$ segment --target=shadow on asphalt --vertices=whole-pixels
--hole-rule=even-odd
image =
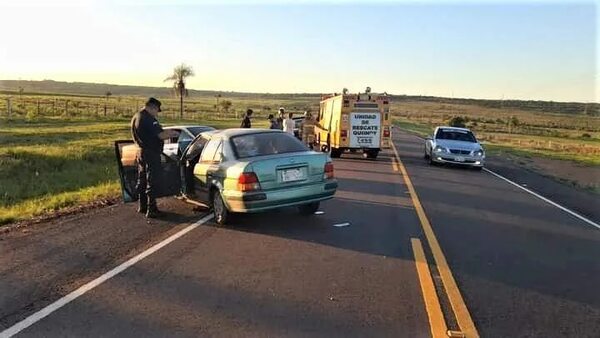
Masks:
[[[361,159],[359,154],[346,154],[340,159],[334,159],[335,171],[343,174],[338,175],[339,186],[338,191],[343,197],[322,202],[320,210],[325,214],[306,216],[300,215],[297,208],[285,208],[264,213],[235,215],[227,228],[240,231],[280,237],[294,240],[310,242],[363,253],[410,260],[414,260],[410,242],[411,238],[422,238],[421,228],[400,175],[393,172],[390,156],[382,156],[375,161]],[[348,222],[351,225],[344,227],[335,227],[334,225]],[[354,173],[354,178],[341,178],[350,173]],[[216,226],[209,222],[208,226]]]
[[[596,309],[596,313],[600,312],[600,294],[596,291],[600,282],[600,232],[558,209],[485,172],[480,172],[454,165],[431,166],[422,158],[423,150],[408,137],[404,137],[397,143],[400,154],[448,261],[459,282],[473,277],[582,304],[586,304]]]

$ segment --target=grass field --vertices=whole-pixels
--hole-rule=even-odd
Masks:
[[[119,188],[113,141],[120,139],[129,139],[129,119],[116,119],[100,121],[80,119],[49,118],[37,121],[13,121],[8,124],[0,119],[0,193],[0,225],[67,207],[104,198],[118,196]],[[236,126],[240,123],[235,119],[202,121],[194,120],[166,120],[161,121],[165,124],[205,124],[220,128]]]
[[[113,147],[114,140],[129,138],[129,118],[142,104],[144,97],[124,96],[110,97],[36,94],[10,95],[13,112],[9,119],[6,115],[6,94],[0,94],[0,210],[0,225],[87,202],[119,195],[117,171]],[[444,124],[453,116],[464,116],[468,124],[485,143],[489,152],[510,152],[523,156],[545,156],[576,161],[588,165],[600,165],[600,117],[582,114],[547,112],[528,109],[487,107],[477,103],[468,104],[400,99],[392,103],[391,111],[395,124],[423,135],[429,134],[434,126]],[[249,107],[255,110],[254,126],[266,126],[266,116],[282,105],[289,111],[300,113],[306,109],[318,110],[318,98],[314,95],[270,96],[257,94],[248,96],[194,97],[187,99],[185,120],[176,119],[178,103],[175,98],[161,98],[164,103],[161,121],[164,125],[181,124],[205,124],[220,128],[238,126],[243,112]],[[226,109],[220,105],[224,99],[232,104]]]
[[[441,103],[402,101],[394,103],[392,109],[394,113],[394,123],[399,126],[423,135],[431,134],[436,125],[446,125],[452,117],[461,116],[467,121],[465,125],[473,130],[489,151],[496,152],[509,152],[522,156],[541,156],[565,160],[570,160],[585,165],[600,165],[600,117],[580,114],[566,114],[546,113],[515,109],[504,109],[483,107],[475,105],[468,105]]]

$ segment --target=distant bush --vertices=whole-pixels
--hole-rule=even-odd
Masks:
[[[583,133],[581,136],[581,138],[588,139],[592,138],[590,137],[592,136],[588,133]]]
[[[37,113],[32,110],[31,110],[27,112],[25,118],[26,120],[31,121],[35,120],[37,117]]]
[[[447,124],[450,126],[455,127],[462,127],[462,128],[466,127],[466,123],[468,120],[467,118],[460,116],[455,116],[448,120]]]

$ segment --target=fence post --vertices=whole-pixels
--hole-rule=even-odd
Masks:
[[[55,105],[56,107],[56,99],[54,99],[52,103],[52,115],[55,116],[56,112],[55,107],[56,109]]]
[[[9,96],[7,99],[7,109],[8,119],[10,119],[12,112],[12,108],[11,99]]]
[[[39,117],[40,113],[40,101],[38,97],[37,102],[37,114]]]
[[[65,116],[68,116],[68,102],[70,101],[66,100],[65,101]]]

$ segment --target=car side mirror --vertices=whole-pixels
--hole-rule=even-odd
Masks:
[[[426,140],[432,140],[433,139],[432,135],[427,135],[426,138]]]

